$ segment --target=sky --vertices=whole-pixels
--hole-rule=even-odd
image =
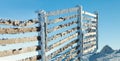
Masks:
[[[37,13],[34,12],[42,9],[46,11],[50,11],[55,10],[68,8],[75,7],[77,5],[82,5],[84,10],[87,11],[91,12],[98,11],[99,17],[99,50],[97,51],[101,50],[102,47],[106,45],[108,45],[112,47],[114,49],[120,49],[120,34],[119,36],[120,32],[119,33],[120,29],[120,6],[119,8],[120,4],[120,0],[0,0],[0,18],[18,20],[24,20],[33,19],[37,18]]]

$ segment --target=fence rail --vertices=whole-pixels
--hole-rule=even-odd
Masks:
[[[54,11],[46,12],[43,10],[37,12],[38,14],[38,19],[33,20],[21,21],[15,21],[8,19],[0,19],[0,61],[2,60],[19,61],[78,61],[82,59],[82,56],[90,53],[94,53],[97,50],[98,46],[98,14],[96,13],[93,14],[83,10],[81,6],[77,6],[77,7]],[[53,19],[50,19],[51,18]],[[6,27],[7,26],[9,27]]]

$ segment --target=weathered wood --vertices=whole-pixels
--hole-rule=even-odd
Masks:
[[[77,36],[77,34],[75,34],[73,35],[68,37],[52,45],[52,47],[56,47],[64,43]]]
[[[92,46],[96,44],[96,41],[92,40],[94,41],[88,42],[90,43],[85,43],[83,46],[83,48],[86,48],[87,46],[87,48]]]
[[[92,47],[84,50],[83,53],[84,54],[90,53],[90,51],[93,52],[96,48],[96,46],[92,46]]]
[[[73,15],[64,17],[57,18],[53,20],[51,20],[47,23],[50,24],[51,24],[63,21],[69,20],[73,18],[77,18],[78,15],[76,14]]]
[[[83,34],[82,27],[83,29],[82,25],[83,21],[82,22],[83,18],[82,19],[83,15],[82,13],[83,9],[82,6],[78,6],[79,10],[78,8],[77,14],[80,16],[77,17],[78,23],[78,28],[79,26],[78,30],[79,30],[77,38],[78,37],[79,38],[77,44],[79,47],[77,50],[81,52],[78,52],[78,59],[80,60],[81,59],[83,54],[82,55],[83,51]]]
[[[38,56],[29,57],[25,59],[17,60],[20,61],[36,61],[41,60],[41,55],[36,55]]]
[[[0,23],[1,24],[3,24],[16,26],[29,26],[35,24],[40,22],[38,20],[34,20],[22,21],[17,21],[7,20],[3,19],[3,21],[1,18]]]
[[[11,44],[22,43],[27,42],[36,41],[40,40],[40,36],[34,36],[36,37],[31,37],[19,38],[10,39],[0,40],[0,45]]]
[[[46,52],[46,56],[47,56],[56,51],[65,46],[74,41],[78,39],[79,38],[75,37],[77,35],[74,35],[72,36],[67,40],[69,40],[68,42],[62,44],[57,47],[56,47],[52,49],[48,52]],[[73,39],[70,40],[69,39],[71,38]]]
[[[41,60],[43,61],[47,61],[47,58],[45,56],[46,51],[45,53],[46,43],[46,12],[43,10],[41,10],[38,14],[38,18],[40,22],[39,25],[41,28],[41,30],[39,34],[41,37],[41,42],[38,43],[42,45],[40,45],[41,47],[41,53],[42,57]]]
[[[0,34],[12,34],[19,33],[32,32],[40,31],[40,27],[35,27],[31,28],[0,28]]]
[[[6,56],[19,54],[29,52],[36,51],[42,49],[38,46],[31,46],[33,47],[28,47],[16,49],[3,51],[0,51],[0,57]]]
[[[93,17],[97,17],[97,15],[96,14],[92,14],[92,13],[86,11],[82,11],[82,14],[88,15]]]
[[[53,39],[48,42],[47,46],[49,46],[55,43],[60,42],[62,40],[78,32],[77,30],[71,31],[71,33],[69,33],[67,31],[65,31],[66,35],[64,36],[64,35],[62,35],[62,33],[60,33],[61,37],[56,37],[56,35],[52,37],[49,37]],[[73,29],[70,29],[73,30]],[[64,33],[64,32],[63,32]]]
[[[54,55],[54,59],[52,56],[52,60],[56,59],[56,57],[57,59],[59,55],[59,59],[61,55],[63,58],[63,56],[67,54],[65,53],[70,53],[75,51],[77,44],[74,42],[71,43],[65,46],[59,50],[56,50],[58,51],[51,53]],[[59,53],[59,54],[58,55],[58,53]],[[49,54],[49,56],[50,56],[50,55]]]
[[[96,40],[96,37],[90,37],[92,38],[83,39],[83,43],[86,43],[91,41]]]
[[[59,29],[64,28],[68,26],[70,26],[74,24],[77,24],[77,21],[74,21],[64,24],[54,27],[50,29],[47,29],[48,34],[49,33],[55,31]]]
[[[91,21],[96,22],[96,19],[94,18],[90,18],[85,16],[81,17],[84,19],[82,20],[87,20]]]
[[[82,25],[86,27],[96,27],[96,24],[95,24],[83,23]]]
[[[84,34],[84,36],[96,35],[96,32],[92,32]]]
[[[75,8],[70,8],[61,10],[51,11],[47,13],[47,16],[52,16],[56,15],[63,14],[71,12],[76,12],[78,9],[78,7],[73,7]]]

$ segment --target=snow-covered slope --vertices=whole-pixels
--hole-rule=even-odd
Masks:
[[[120,50],[114,50],[110,47],[107,45],[105,46],[104,46],[102,50],[99,52],[94,54],[89,57],[89,61],[120,61]]]

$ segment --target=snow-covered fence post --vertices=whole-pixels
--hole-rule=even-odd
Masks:
[[[96,45],[97,43],[96,47],[97,46],[96,50],[97,52],[98,46],[98,35],[99,37],[98,32],[98,12],[95,12],[96,16],[95,18],[96,22],[96,37],[97,35],[96,40]]]
[[[46,52],[46,12],[43,10],[42,10],[38,12],[38,17],[40,24],[41,31],[40,32],[41,42],[40,47],[41,45],[41,58],[42,56],[41,60],[43,61],[46,61],[45,50]]]
[[[78,59],[81,60],[82,55],[83,51],[82,53],[83,49],[83,40],[82,27],[82,6],[76,6],[79,8],[78,11],[78,18],[77,16],[78,20],[77,18],[78,22],[78,32],[79,30],[78,35],[78,47],[79,45],[78,50]]]

